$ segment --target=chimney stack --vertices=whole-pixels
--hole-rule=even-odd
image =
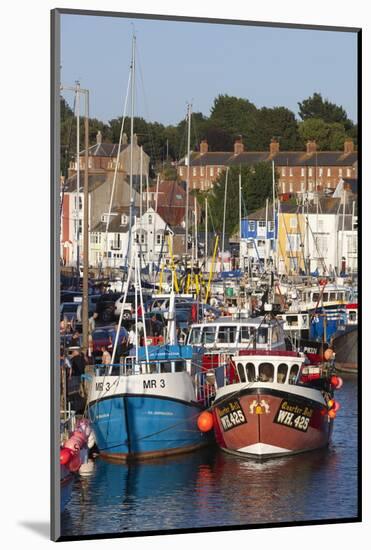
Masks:
[[[101,144],[102,142],[102,135],[100,130],[99,130],[96,135],[96,142],[97,144]]]
[[[270,154],[271,156],[275,155],[279,153],[279,142],[274,138],[272,138],[270,144]]]
[[[208,143],[206,139],[202,139],[200,145],[200,154],[202,155],[208,152]]]
[[[241,136],[235,140],[234,145],[234,154],[235,156],[240,154],[244,152],[244,145],[242,140],[242,136]]]
[[[306,146],[307,154],[315,153],[317,149],[316,141],[314,140],[308,140]]]
[[[354,144],[353,139],[349,138],[347,138],[344,142],[344,154],[354,153]]]
[[[128,143],[128,138],[126,133],[123,133],[122,142],[123,145],[127,145]]]

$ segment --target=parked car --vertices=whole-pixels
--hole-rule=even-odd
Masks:
[[[118,299],[122,296],[122,292],[108,292],[110,293],[105,293],[101,295],[97,301],[96,306],[96,311],[98,314],[98,319],[104,322],[109,322],[114,320],[115,303],[117,299]]]
[[[124,311],[122,319],[132,319],[132,311],[135,306],[135,294],[131,293],[127,293],[126,301],[127,302],[123,303],[125,295],[120,296],[115,303],[114,315],[118,317],[121,313],[123,307]],[[137,299],[138,306],[140,302],[139,296]]]

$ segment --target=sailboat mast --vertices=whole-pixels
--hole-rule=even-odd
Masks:
[[[277,253],[276,232],[276,210],[275,203],[276,199],[275,194],[275,164],[273,159],[272,162],[272,204],[273,226],[273,267],[275,271],[277,268]]]
[[[224,206],[223,215],[223,224],[222,245],[222,256],[221,260],[222,272],[224,269],[224,253],[225,237],[225,233],[226,213],[227,191],[228,177],[228,173],[229,169],[228,166],[226,170],[225,183]]]
[[[207,272],[208,256],[208,198],[206,195],[205,200],[205,269]]]
[[[79,209],[80,201],[80,84],[77,80],[76,85],[76,122],[77,126],[76,131],[76,159],[77,163],[76,176],[76,208],[75,206],[76,214],[76,259],[77,275],[77,279],[79,282],[80,264],[80,208]]]
[[[130,189],[130,199],[129,238],[130,243],[133,221],[133,160],[134,130],[134,119],[135,97],[135,48],[136,38],[133,34],[132,45],[131,74],[131,113],[130,136],[130,177],[129,181]]]
[[[187,148],[187,174],[186,197],[186,209],[185,218],[186,225],[185,230],[186,228],[185,239],[185,255],[188,251],[188,243],[189,221],[189,198],[190,176],[190,143],[191,121],[191,115],[192,105],[188,103],[188,110],[187,114],[188,122]]]
[[[83,335],[83,348],[84,352],[88,352],[88,339],[89,335],[88,324],[88,290],[89,268],[89,205],[88,166],[89,131],[89,91],[85,89],[85,118],[84,123],[85,145],[85,156],[84,179],[84,205],[83,212],[84,216],[83,233],[83,296],[82,313]]]

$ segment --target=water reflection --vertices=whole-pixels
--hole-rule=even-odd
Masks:
[[[84,534],[199,527],[301,521],[355,517],[357,513],[357,470],[356,447],[357,443],[356,388],[354,379],[344,385],[341,402],[342,406],[337,419],[333,436],[333,443],[329,448],[300,455],[263,462],[254,461],[230,455],[213,448],[182,456],[129,465],[120,465],[97,459],[93,476],[77,480],[73,489],[73,496],[62,518],[63,534]]]

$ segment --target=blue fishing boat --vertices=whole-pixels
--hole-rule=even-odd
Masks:
[[[101,456],[114,460],[123,461],[157,457],[192,451],[205,445],[210,442],[210,435],[199,430],[197,426],[198,416],[208,404],[209,396],[201,369],[192,364],[192,346],[169,344],[164,346],[144,347],[138,349],[135,357],[128,357],[122,364],[98,368],[92,380],[88,404],[88,410]]]

